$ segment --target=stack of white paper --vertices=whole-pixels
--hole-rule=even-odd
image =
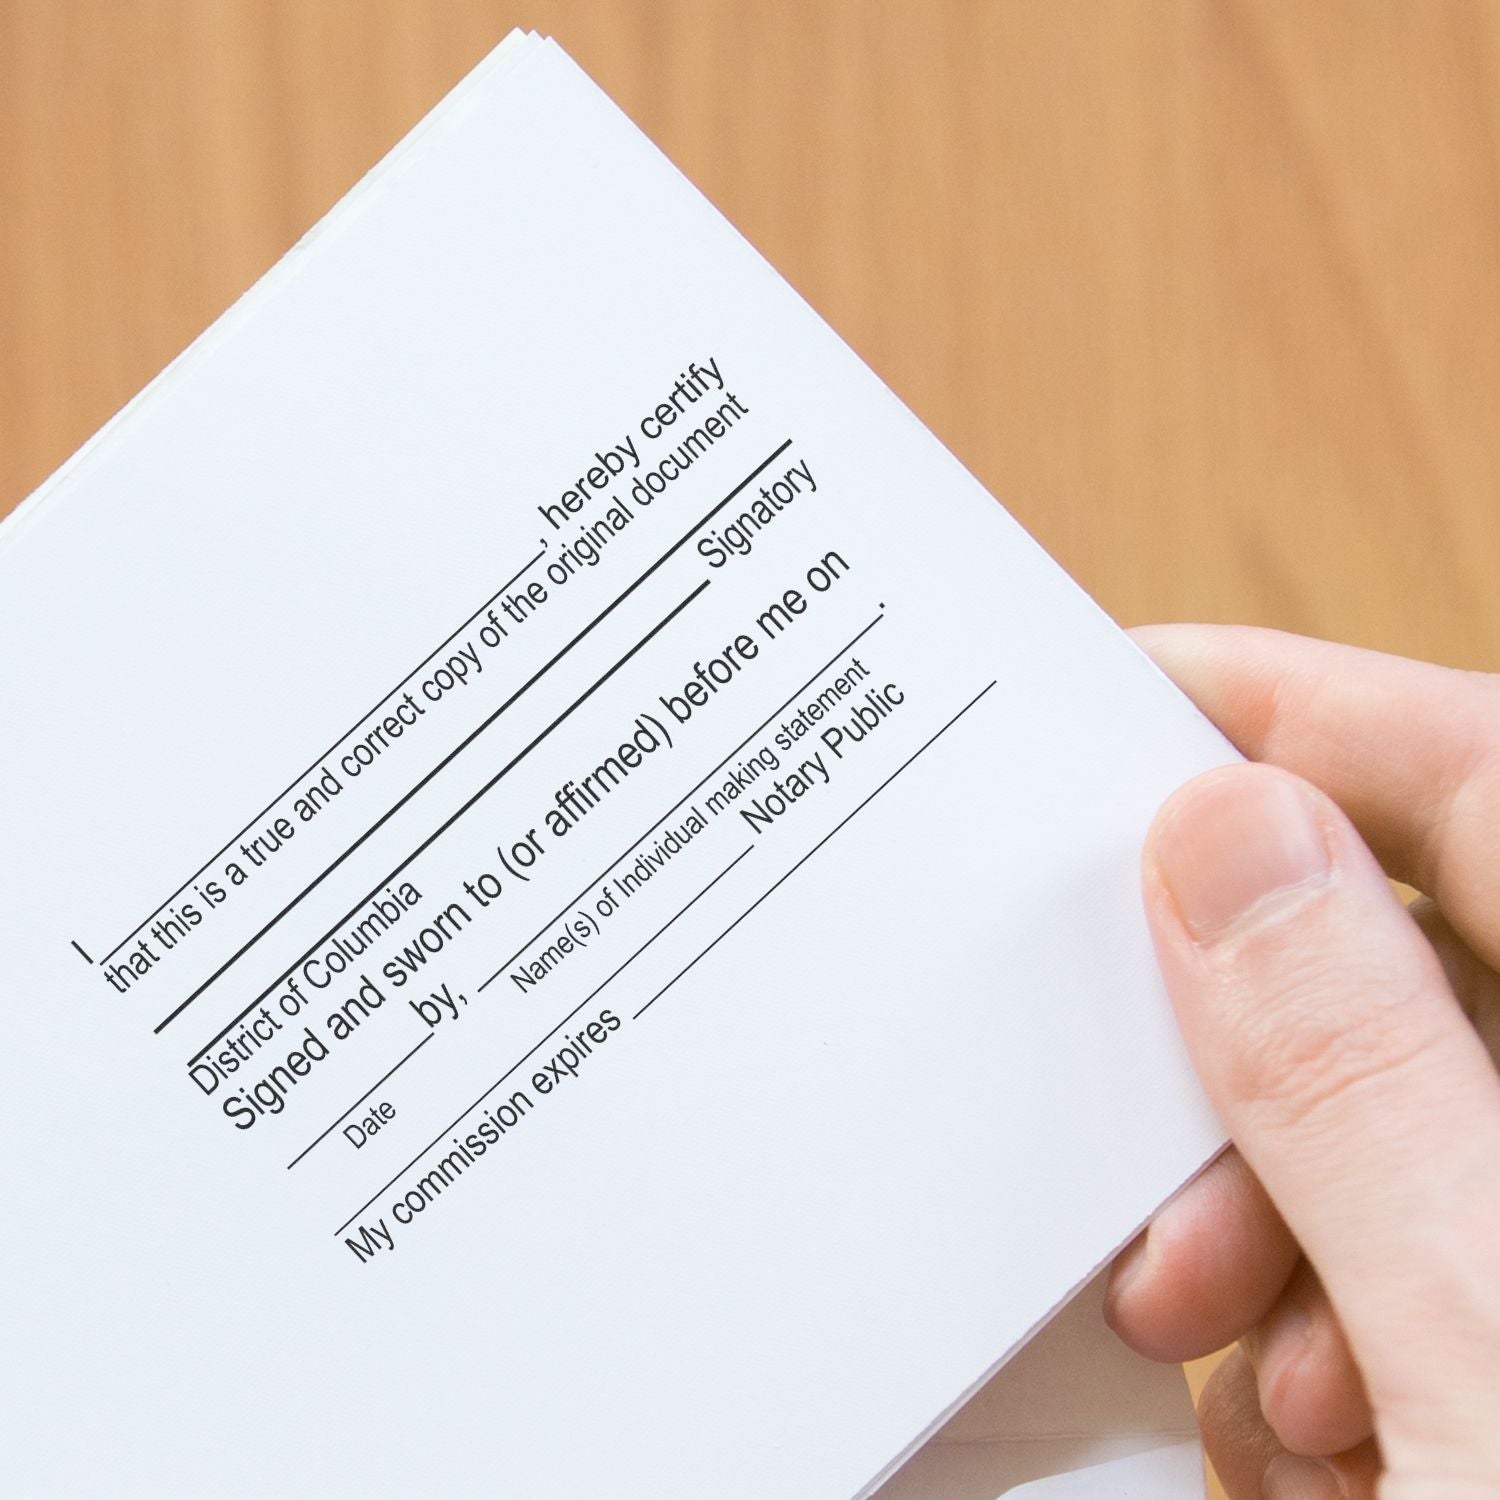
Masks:
[[[1151,813],[1176,784],[1232,753],[1212,729],[551,42],[513,36],[307,238],[8,523],[0,540],[0,877],[5,993],[5,1491],[10,1494],[842,1497],[871,1492],[1060,1307],[1221,1143],[1163,1002],[1137,895],[1136,854]],[[1094,1464],[1046,1493],[1190,1493],[1196,1463],[1179,1384],[1131,1385],[1127,1356],[1101,1342],[1095,1299],[1078,1305],[882,1493],[963,1496]]]

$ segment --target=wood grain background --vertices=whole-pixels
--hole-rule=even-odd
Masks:
[[[1475,667],[1500,665],[1500,3],[1479,0],[625,0],[0,0],[0,513],[18,501],[276,259],[513,24],[553,33],[1117,618],[1250,620]]]

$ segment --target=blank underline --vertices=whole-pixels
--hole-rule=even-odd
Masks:
[[[756,736],[779,714],[821,677],[862,638],[886,617],[880,613],[862,629],[750,732],[695,784],[645,830],[538,929],[490,976],[477,987],[480,993],[493,982],[568,910],[623,860]]]
[[[748,908],[726,928],[644,1005],[632,1018],[637,1020],[793,874],[826,844],[944,733],[955,724],[997,684],[993,680],[967,703],[821,839],[813,846]]]
[[[324,1139],[372,1094],[382,1084],[434,1037],[435,1033],[431,1031],[412,1048],[386,1073],[374,1083],[301,1152],[287,1165],[287,1171],[292,1169],[317,1145]]]
[[[567,1024],[681,917],[689,910],[753,850],[752,845],[746,848],[603,981],[549,1030],[549,1031],[462,1111],[388,1181],[383,1185],[333,1232],[339,1235],[374,1202],[402,1177],[469,1114],[502,1084],[560,1029]]]

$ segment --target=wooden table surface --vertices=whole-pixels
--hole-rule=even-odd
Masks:
[[[1118,618],[1250,620],[1475,667],[1500,667],[1500,3],[1471,0],[742,0],[0,0],[0,513],[18,501],[277,258],[513,24],[553,33],[1088,589]]]

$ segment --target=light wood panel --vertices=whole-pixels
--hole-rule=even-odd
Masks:
[[[1016,0],[1012,3],[707,0],[501,3],[455,0],[0,0],[0,508],[19,499],[264,269],[515,21],[553,31],[1108,608],[1122,618],[1250,619],[1477,666],[1500,666],[1500,167],[1500,7],[1485,0],[1194,3],[1190,0]]]
[[[1126,621],[1181,617],[1258,621],[1478,667],[1500,664],[1500,7],[1485,0],[1255,0],[837,0],[492,0],[0,0],[0,512],[20,499],[255,278],[514,23],[554,33],[1110,611]]]

